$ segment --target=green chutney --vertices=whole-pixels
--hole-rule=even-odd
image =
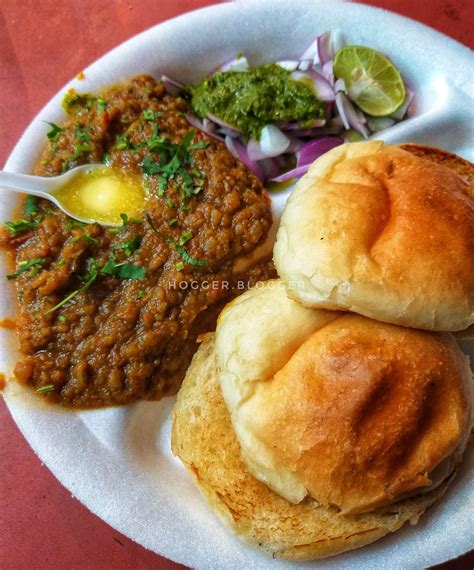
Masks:
[[[198,117],[205,118],[210,113],[241,130],[249,137],[259,141],[262,128],[267,124],[281,121],[290,122],[298,122],[304,128],[315,119],[325,118],[325,105],[318,99],[310,81],[291,79],[290,72],[275,64],[265,64],[244,72],[234,71],[218,72],[195,85],[187,88],[191,106]]]

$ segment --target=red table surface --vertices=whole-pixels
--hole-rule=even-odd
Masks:
[[[215,3],[211,0],[2,0],[0,6],[0,163],[4,164],[17,139],[42,106],[72,77],[104,53],[129,37],[167,19],[188,11]],[[72,569],[174,569],[180,566],[146,550],[119,533],[91,513],[66,490],[40,462],[15,425],[4,404],[0,399],[0,466],[0,567],[6,570],[67,568]],[[474,13],[472,0],[371,0],[368,4],[385,8],[420,21],[473,48]],[[442,568],[473,568],[474,560],[472,554],[446,564]]]

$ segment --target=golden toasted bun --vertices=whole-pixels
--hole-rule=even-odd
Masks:
[[[451,169],[380,141],[345,144],[330,151],[314,162],[307,174],[300,180],[288,201],[282,217],[274,250],[274,262],[279,274],[285,281],[290,295],[308,307],[349,310],[378,320],[415,328],[444,331],[455,331],[468,328],[474,321],[474,204],[468,182]]]
[[[299,503],[307,494],[327,506],[335,506],[346,513],[365,512],[394,502],[410,493],[419,492],[439,482],[439,474],[452,468],[464,449],[471,427],[471,373],[468,360],[449,334],[425,332],[382,323],[356,315],[307,309],[287,297],[281,280],[274,280],[247,292],[224,309],[219,318],[216,334],[216,355],[219,367],[221,388],[241,450],[242,458],[250,473],[289,501]]]
[[[227,305],[218,318],[216,341],[216,351],[219,357],[221,386],[226,403],[231,414],[234,429],[241,444],[243,456],[248,468],[252,474],[269,485],[274,490],[293,502],[300,502],[308,493],[294,473],[274,461],[271,450],[260,442],[258,435],[241,420],[241,403],[247,400],[254,394],[257,383],[269,380],[278,370],[284,366],[299,347],[312,333],[339,317],[342,312],[308,309],[287,296],[284,284],[281,280],[271,280],[247,291]]]
[[[240,457],[240,450],[219,385],[217,364],[214,353],[213,335],[208,335],[193,360],[178,396],[173,412],[172,448],[174,453],[181,459],[196,483],[204,498],[226,526],[242,540],[255,546],[274,557],[292,560],[304,560],[327,557],[366,545],[401,527],[408,521],[415,525],[423,512],[444,493],[452,479],[452,475],[433,491],[401,501],[388,509],[365,515],[345,516],[333,509],[322,506],[308,497],[297,505],[289,503],[251,475]]]

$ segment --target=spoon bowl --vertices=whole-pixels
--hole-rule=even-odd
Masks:
[[[67,216],[84,223],[93,223],[97,222],[103,225],[115,227],[120,225],[120,221],[110,221],[99,215],[96,219],[89,217],[85,217],[69,206],[65,205],[62,191],[75,181],[76,177],[92,174],[100,169],[102,171],[113,170],[101,164],[88,164],[76,167],[59,176],[49,177],[44,177],[0,171],[0,187],[7,188],[16,192],[25,193],[39,197],[50,201],[63,211]]]

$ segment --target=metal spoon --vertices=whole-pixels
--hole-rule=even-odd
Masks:
[[[86,164],[70,170],[64,174],[53,177],[44,177],[0,171],[0,187],[7,188],[16,192],[26,193],[46,199],[52,202],[68,216],[84,223],[94,223],[95,220],[81,217],[76,214],[64,206],[55,196],[55,192],[67,185],[71,180],[81,173],[90,172],[97,168],[104,168],[104,164]],[[100,222],[102,225],[115,226],[120,224],[108,223]]]

